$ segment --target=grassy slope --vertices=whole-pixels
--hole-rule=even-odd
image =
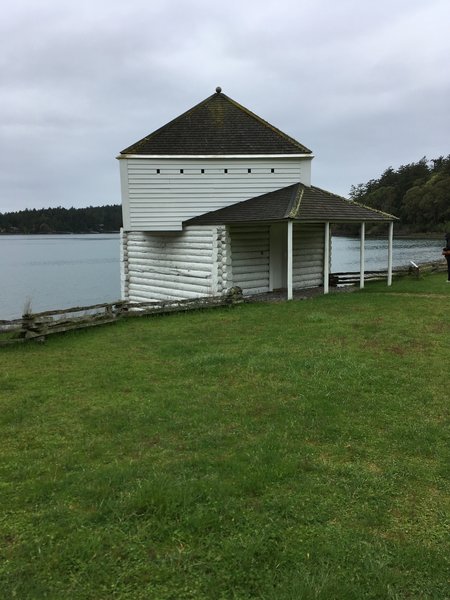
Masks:
[[[276,305],[244,305],[237,308],[137,320],[51,339],[45,344],[5,349],[0,353],[1,493],[0,598],[30,598],[275,599],[448,598],[448,409],[449,287],[442,275],[395,283],[390,296],[383,285],[373,284],[367,291]]]

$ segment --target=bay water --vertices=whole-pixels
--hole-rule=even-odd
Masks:
[[[20,317],[26,304],[30,302],[32,311],[37,312],[47,310],[74,307],[114,301],[120,298],[119,234],[94,234],[80,235],[0,235],[0,319],[10,319]]]
[[[33,312],[114,301],[120,299],[119,234],[66,235],[0,235],[0,319],[11,319],[20,317],[26,304],[30,303]],[[441,259],[443,239],[400,239],[394,239],[393,266],[407,265],[411,260],[418,263]],[[332,272],[359,271],[359,238],[332,237]],[[369,239],[365,242],[365,270],[385,269],[387,265],[387,239]]]

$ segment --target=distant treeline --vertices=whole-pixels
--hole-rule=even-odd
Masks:
[[[62,207],[42,209],[28,209],[16,212],[0,213],[0,233],[65,233],[111,232],[118,231],[122,225],[122,213],[120,205],[107,205],[102,207],[72,208],[67,209]]]
[[[425,156],[418,162],[400,166],[396,171],[391,166],[377,179],[373,179],[364,184],[360,184],[351,188],[350,195],[351,199],[371,207],[394,215],[400,218],[400,222],[395,226],[396,231],[407,234],[418,233],[450,231],[450,156],[429,160]]]

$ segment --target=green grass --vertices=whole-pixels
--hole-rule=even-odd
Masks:
[[[47,343],[9,347],[0,351],[0,388],[1,466],[0,597],[27,599],[305,599],[449,599],[449,375],[448,368],[450,287],[442,274],[418,280],[403,279],[390,288],[373,283],[365,291],[281,304],[242,305],[235,308],[123,321],[118,324],[50,338]]]

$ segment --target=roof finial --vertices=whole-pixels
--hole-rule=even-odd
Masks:
[[[217,86],[215,92],[216,90],[216,93],[220,94],[222,90],[223,89],[219,86]]]

